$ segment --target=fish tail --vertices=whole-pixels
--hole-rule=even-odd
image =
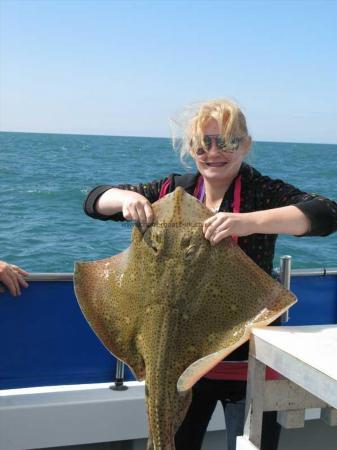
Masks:
[[[146,385],[145,390],[145,394],[147,407],[149,436],[147,447],[147,450],[175,450],[174,437],[174,404],[171,405],[164,401],[160,401],[158,397],[152,398],[154,397],[148,395],[148,388]]]

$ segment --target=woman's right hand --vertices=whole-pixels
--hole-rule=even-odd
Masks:
[[[148,226],[151,225],[154,219],[153,211],[150,203],[144,196],[134,191],[115,188],[111,188],[104,192],[97,200],[95,207],[96,211],[100,214],[110,216],[122,211],[123,217],[127,220],[134,221],[140,223],[143,231],[145,231]]]
[[[125,190],[122,203],[122,212],[124,219],[132,221],[139,222],[143,231],[149,226],[153,223],[154,217],[152,208],[150,202],[143,196],[135,192]]]

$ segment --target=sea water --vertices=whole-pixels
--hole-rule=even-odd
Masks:
[[[129,245],[131,228],[119,223],[91,219],[84,214],[82,205],[88,191],[95,186],[101,184],[134,183],[145,182],[164,177],[173,172],[182,173],[196,170],[193,166],[189,168],[183,167],[168,138],[127,137],[24,133],[7,133],[0,133],[0,199],[1,211],[0,234],[0,259],[17,264],[31,272],[72,272],[75,260],[93,260],[108,257],[121,251]],[[280,178],[308,192],[316,192],[337,200],[337,145],[260,142],[255,142],[247,162],[251,164],[264,174],[274,178]],[[325,238],[301,238],[286,236],[279,236],[274,266],[278,266],[279,255],[290,254],[293,258],[293,268],[337,267],[337,233]]]

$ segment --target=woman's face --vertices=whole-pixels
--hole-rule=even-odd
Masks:
[[[215,120],[212,119],[205,128],[204,133],[205,136],[212,136],[207,140],[212,141],[208,150],[200,154],[195,154],[194,158],[198,169],[201,174],[208,182],[218,184],[222,181],[231,181],[237,174],[240,168],[242,162],[250,147],[251,141],[249,136],[240,141],[238,148],[232,151],[233,152],[218,149],[216,141],[216,136],[220,136],[220,132],[218,124]]]

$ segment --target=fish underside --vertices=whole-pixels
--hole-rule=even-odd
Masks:
[[[143,233],[137,225],[133,228],[131,245],[126,251],[106,259],[90,262],[79,262],[75,264],[74,282],[77,299],[84,315],[98,337],[110,352],[129,366],[138,380],[145,380],[145,388],[149,430],[148,450],[174,450],[174,436],[185,416],[191,401],[191,387],[216,364],[249,339],[252,326],[267,326],[296,302],[295,297],[261,269],[229,238],[214,246],[203,236],[202,223],[213,214],[203,205],[181,188],[177,189],[152,205],[155,217],[154,224]]]

